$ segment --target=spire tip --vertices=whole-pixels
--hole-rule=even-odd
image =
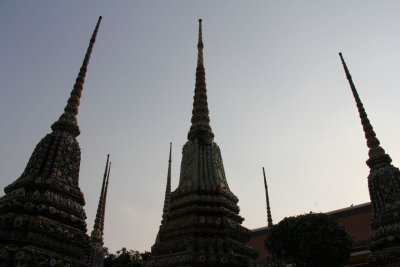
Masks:
[[[193,104],[192,114],[192,118],[191,120],[192,124],[188,134],[188,140],[193,141],[197,140],[201,142],[201,143],[210,144],[213,142],[214,135],[211,128],[210,123],[209,112],[208,108],[207,95],[204,64],[203,55],[203,51],[204,45],[202,39],[202,19],[199,19],[199,27],[197,48],[198,52],[197,61],[196,73],[195,92]]]
[[[390,156],[385,153],[384,149],[380,146],[380,142],[376,136],[376,134],[367,116],[367,115],[357,91],[348,68],[341,53],[339,53],[344,70],[352,92],[354,98],[356,103],[359,115],[369,150],[368,154],[370,158],[367,160],[367,164],[370,168],[378,166],[383,163],[387,164],[391,162]]]
[[[80,102],[80,98],[83,90],[83,84],[84,84],[90,57],[96,38],[100,23],[102,17],[100,16],[92,35],[80,69],[66,106],[64,109],[64,111],[57,121],[52,124],[51,129],[54,131],[61,131],[68,132],[76,138],[80,133],[79,127],[77,121],[77,116]]]

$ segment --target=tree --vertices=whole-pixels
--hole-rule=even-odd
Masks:
[[[116,254],[109,253],[108,249],[106,247],[105,250],[104,267],[142,267],[151,254],[151,253],[146,251],[142,253],[138,251],[132,250],[127,250],[127,249],[123,247],[122,249],[117,251]]]
[[[342,226],[325,214],[319,213],[310,213],[293,217],[289,217],[285,218],[280,222],[269,229],[266,241],[266,247],[269,252],[281,259],[289,263],[294,263],[298,266],[317,267],[323,266],[326,267],[338,267],[343,265],[350,255],[353,243],[350,237]]]

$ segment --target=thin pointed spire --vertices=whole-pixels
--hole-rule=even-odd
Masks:
[[[166,187],[164,204],[163,213],[163,218],[169,211],[171,194],[171,172],[172,154],[172,142],[170,142],[170,147],[168,165],[167,182]]]
[[[101,226],[101,235],[103,238],[104,232],[105,214],[106,204],[107,200],[108,188],[110,176],[111,165],[111,161],[108,166],[107,178],[104,192],[103,199],[102,215]]]
[[[267,211],[267,215],[268,227],[272,227],[273,225],[272,217],[271,212],[269,198],[267,182],[266,177],[265,170],[263,166],[263,172],[264,182],[266,198],[266,202],[267,208],[266,206]]]
[[[51,127],[53,131],[66,131],[70,133],[74,136],[79,136],[80,132],[76,117],[78,113],[79,104],[81,95],[83,90],[83,85],[85,81],[86,74],[89,61],[91,54],[96,38],[102,17],[100,16],[97,23],[94,31],[90,40],[90,42],[81,67],[72,90],[71,94],[63,113],[55,123]]]
[[[104,197],[105,190],[106,186],[106,182],[109,170],[108,171],[109,165],[109,157],[110,155],[108,153],[102,184],[101,191],[98,204],[95,221],[92,232],[91,233],[91,237],[92,241],[98,242],[102,242],[102,233],[101,228],[103,219],[103,215]]]
[[[204,46],[202,38],[202,21],[203,20],[199,19],[199,32],[197,48],[198,48],[198,54],[196,72],[196,78],[192,116],[191,120],[192,124],[190,130],[188,134],[188,139],[192,141],[197,140],[204,143],[212,143],[214,135],[211,128],[210,123],[209,112],[207,98],[207,94],[205,76],[205,72],[203,54],[203,50]]]
[[[391,161],[389,155],[385,154],[384,149],[380,145],[380,141],[379,141],[367,116],[367,114],[364,108],[349,71],[342,55],[342,53],[339,53],[346,75],[348,81],[357,106],[362,125],[369,150],[369,159],[367,163],[369,167],[373,167],[381,164],[382,163],[390,163]]]

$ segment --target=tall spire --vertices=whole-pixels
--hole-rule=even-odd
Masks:
[[[198,54],[196,72],[196,79],[192,115],[191,121],[192,123],[190,130],[188,134],[188,140],[194,141],[197,140],[202,143],[212,143],[214,135],[211,128],[210,123],[209,112],[207,98],[207,94],[205,76],[205,70],[203,56],[203,50],[204,46],[202,38],[202,21],[203,20],[199,19],[199,32],[197,48],[198,50]]]
[[[97,33],[99,28],[102,17],[100,16],[94,31],[90,40],[90,42],[81,67],[72,90],[71,94],[63,113],[55,123],[51,127],[53,131],[66,131],[76,137],[80,134],[79,126],[78,126],[76,117],[78,112],[79,105],[87,70],[88,65],[91,54],[96,38]]]
[[[346,75],[348,82],[349,80],[350,87],[356,103],[363,128],[366,140],[367,140],[367,145],[369,149],[369,158],[367,164],[372,167],[382,164],[389,163],[391,162],[389,155],[385,154],[384,149],[380,145],[380,141],[379,141],[367,116],[367,114],[364,108],[353,81],[349,71],[342,55],[342,53],[339,53]]]
[[[263,166],[262,170],[263,168],[264,183],[266,198],[266,203],[267,215],[268,227],[272,227],[273,225],[272,217],[271,212],[269,198],[267,182],[266,177],[265,170]]]
[[[101,233],[102,238],[104,234],[104,227],[105,217],[105,213],[107,198],[108,188],[110,176],[111,165],[111,161],[108,166],[107,178],[104,192],[103,197],[103,203],[102,212],[101,229],[100,227]]]
[[[176,189],[170,193],[170,186],[168,181],[167,184],[163,218],[155,242],[152,248],[152,254],[145,267],[198,266],[225,266],[244,267],[255,266],[256,251],[246,245],[252,232],[241,225],[243,219],[239,214],[238,198],[230,191],[225,174],[220,148],[213,140],[213,134],[211,130],[208,110],[203,59],[203,46],[201,20],[199,20],[199,26],[198,55],[196,73],[196,80],[192,116],[192,124],[188,135],[188,139],[182,149],[182,157],[179,184]],[[171,155],[170,157],[168,179],[170,174]]]
[[[91,267],[103,267],[105,253],[104,255],[103,241],[104,229],[105,211],[108,186],[111,166],[111,162],[109,162],[109,155],[107,155],[107,160],[104,174],[103,179],[102,188],[99,201],[94,227],[91,236],[90,251],[88,259],[88,265]]]
[[[108,153],[102,184],[101,191],[99,199],[97,211],[94,226],[91,235],[92,242],[97,242],[101,243],[103,242],[102,237],[102,233],[101,229],[103,218],[103,212],[105,192],[106,182],[108,174],[109,162],[109,157],[110,155]]]
[[[392,165],[390,156],[385,153],[367,117],[365,110],[357,92],[348,69],[341,53],[339,54],[348,80],[356,102],[365,135],[369,149],[369,158],[366,162],[370,169],[368,179],[368,186],[373,212],[373,216],[371,222],[371,241],[368,247],[372,253],[369,257],[369,266],[383,267],[400,266],[400,249],[399,245],[400,235],[399,223],[400,205],[400,172],[398,168]]]
[[[84,196],[79,186],[79,178],[81,150],[75,136],[79,136],[79,130],[76,120],[81,92],[89,60],[101,19],[100,16],[93,34],[84,60],[64,113],[52,126],[53,131],[45,136],[36,146],[21,176],[9,185],[4,188],[5,196],[0,198],[0,228],[0,257],[0,266],[40,266],[47,262],[52,264],[66,266],[86,267],[90,252],[90,238],[87,233],[86,216],[84,208],[85,203]],[[97,243],[98,247],[102,245]]]
[[[166,187],[164,204],[163,213],[163,217],[168,213],[170,204],[171,186],[171,175],[172,149],[172,143],[171,141],[170,146],[169,156],[168,165],[167,182]]]

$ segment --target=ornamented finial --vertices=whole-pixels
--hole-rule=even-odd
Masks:
[[[210,144],[213,140],[214,136],[210,124],[209,111],[208,109],[207,94],[205,76],[205,72],[203,56],[203,50],[204,46],[202,38],[202,21],[203,20],[199,19],[199,37],[197,46],[198,50],[198,54],[196,72],[196,79],[193,105],[192,116],[191,120],[192,124],[190,130],[188,134],[188,139],[192,141],[196,140],[202,143]]]
[[[172,154],[172,141],[170,144],[169,159],[168,164],[167,183],[166,187],[164,204],[163,213],[163,217],[169,212],[171,193],[171,172]]]
[[[77,123],[77,117],[79,105],[87,70],[88,65],[91,54],[96,38],[102,17],[100,16],[98,20],[97,24],[93,33],[85,56],[69,99],[63,113],[55,123],[51,127],[53,131],[64,131],[68,132],[74,136],[77,137],[80,133],[79,127]]]
[[[380,146],[380,142],[377,137],[369,120],[366,113],[351,76],[343,57],[341,52],[339,53],[346,75],[348,81],[357,106],[363,129],[369,150],[369,158],[367,163],[369,167],[373,167],[379,165],[383,163],[390,163],[391,161],[389,155],[385,154],[384,149]]]
[[[263,166],[262,170],[263,169],[264,182],[266,198],[267,211],[267,215],[268,227],[272,227],[273,225],[272,217],[271,212],[269,199],[268,188],[267,184],[265,170]]]
[[[109,165],[109,157],[110,155],[108,154],[103,178],[100,196],[94,225],[93,230],[91,233],[91,237],[92,241],[103,243],[102,236],[102,234],[101,227],[103,219],[103,210],[105,199],[104,201],[105,194],[105,190],[107,177]]]

